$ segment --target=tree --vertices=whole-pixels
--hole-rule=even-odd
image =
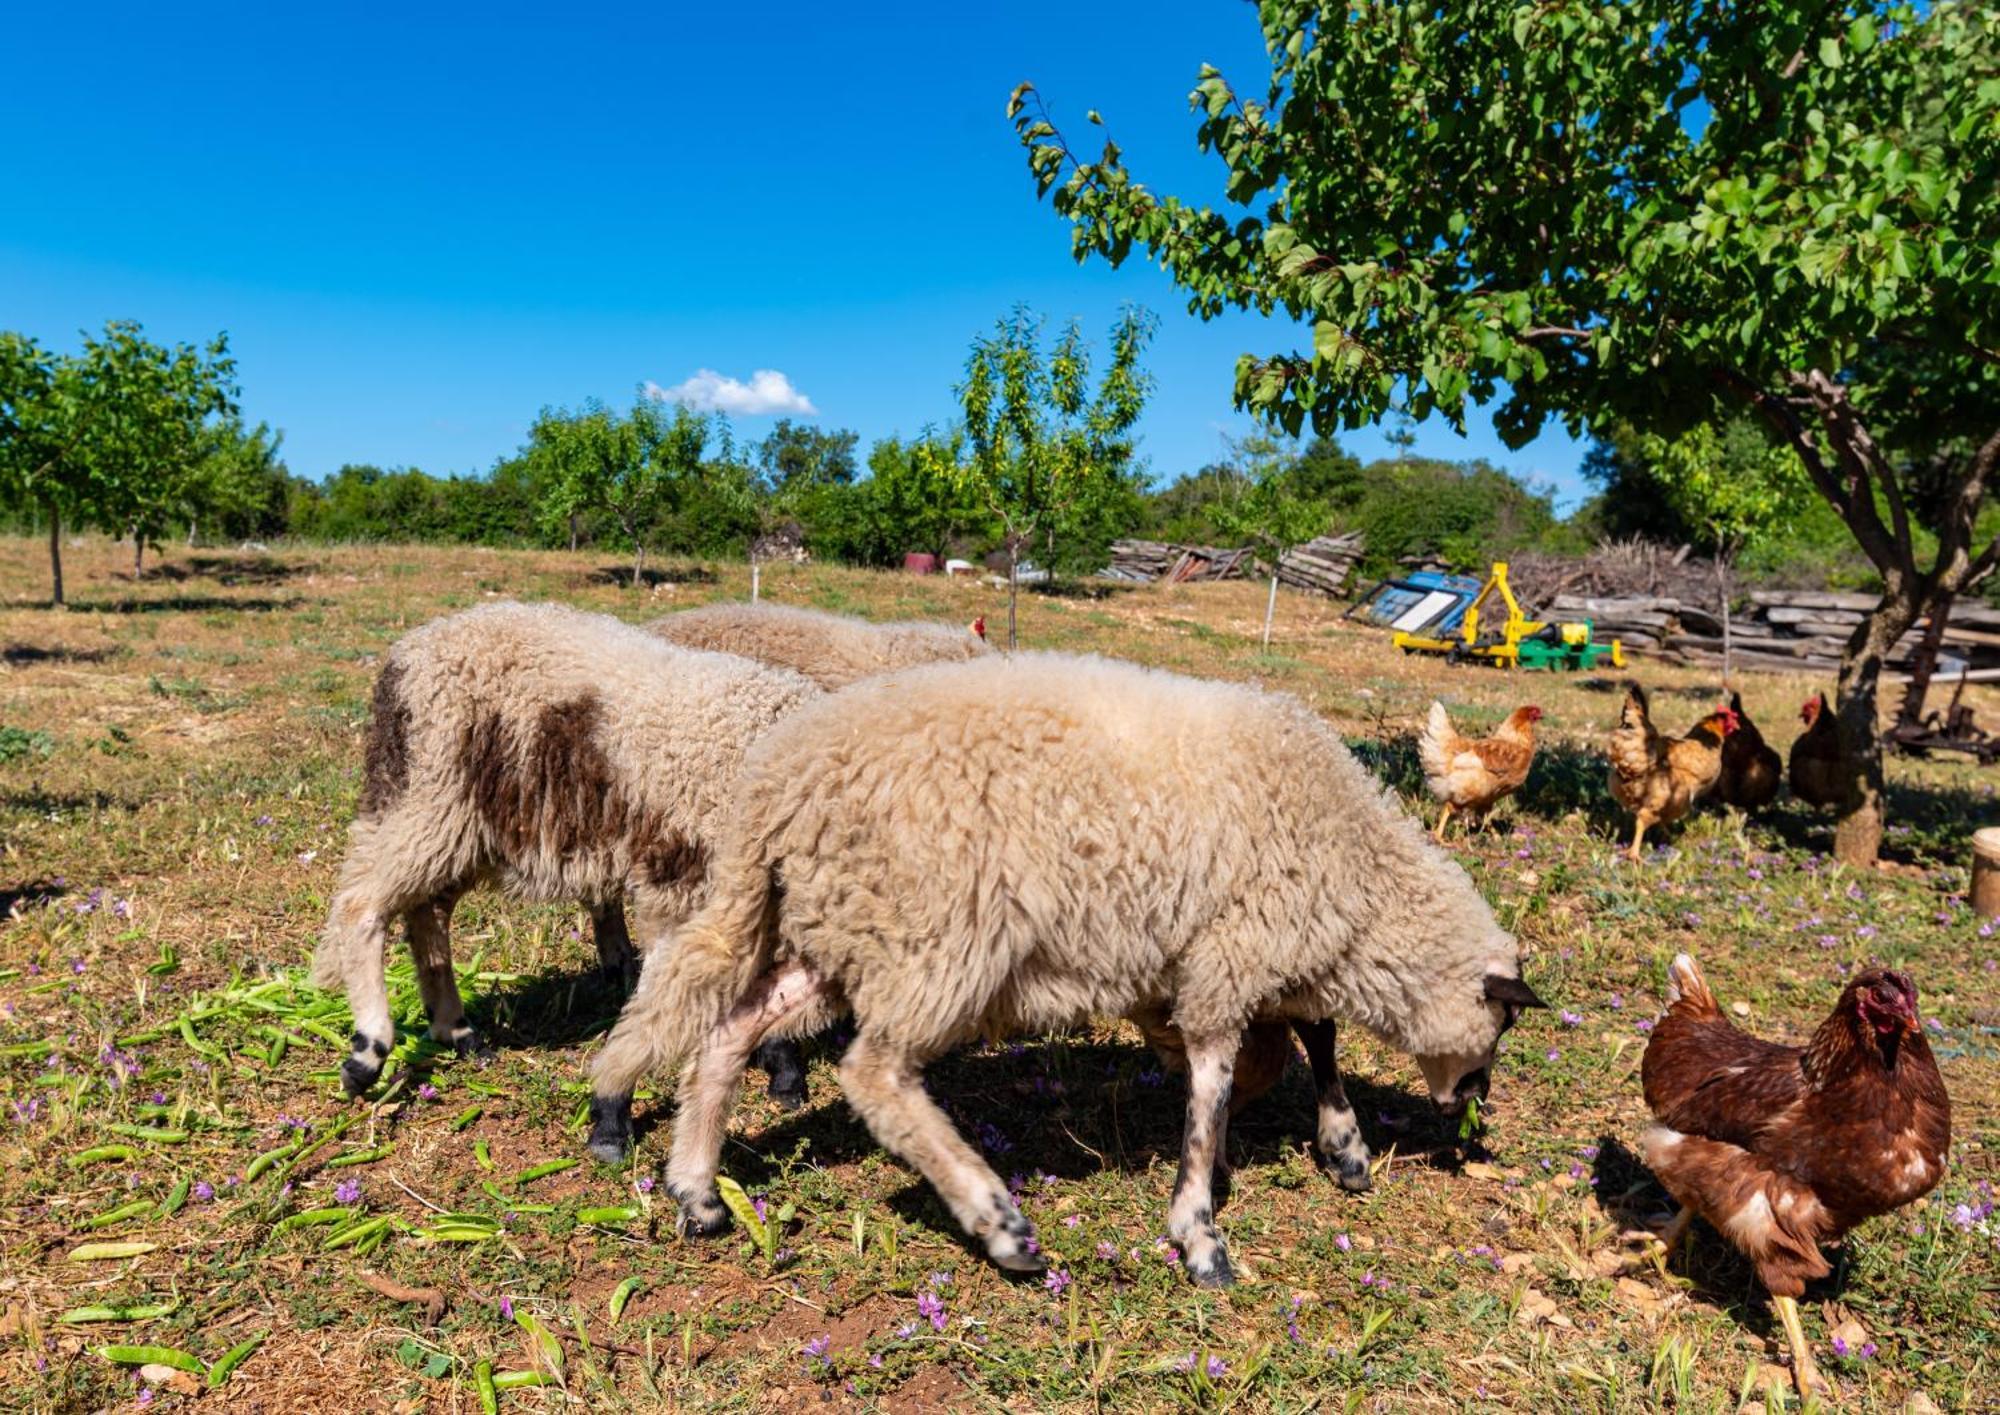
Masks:
[[[632,586],[641,585],[647,539],[669,518],[678,512],[703,475],[703,450],[710,430],[706,418],[680,405],[670,412],[659,401],[640,395],[629,415],[623,417],[594,400],[574,414],[562,409],[544,409],[531,429],[528,455],[540,464],[549,479],[543,514],[553,522],[564,522],[586,510],[603,511],[615,521],[634,550]]]
[[[1621,458],[1640,464],[1670,511],[1685,524],[1700,528],[1715,563],[1723,634],[1723,677],[1726,684],[1732,673],[1731,577],[1736,558],[1748,548],[1786,526],[1812,492],[1800,460],[1790,447],[1775,443],[1764,426],[1746,413],[1719,424],[1702,424],[1675,438],[1618,428],[1610,437]]]
[[[800,488],[851,485],[857,474],[855,452],[859,435],[849,430],[830,432],[782,418],[755,448],[767,490],[779,495]]]
[[[1235,500],[1218,508],[1217,518],[1225,530],[1260,549],[1271,572],[1262,640],[1263,649],[1268,652],[1277,596],[1279,561],[1284,553],[1325,530],[1330,512],[1324,503],[1301,496],[1297,483],[1297,459],[1270,436],[1252,436],[1232,443],[1240,491]]]
[[[1798,456],[1815,491],[1838,512],[1882,579],[1881,601],[1844,650],[1836,715],[1850,776],[1835,842],[1842,860],[1874,861],[1882,833],[1883,766],[1875,700],[1886,653],[1921,614],[1995,568],[2000,542],[1974,544],[1974,525],[2000,452],[2000,16],[1991,5],[1777,0],[1548,0],[1544,3],[1266,0],[1258,7],[1273,68],[1264,100],[1242,99],[1217,70],[1202,68],[1194,91],[1199,145],[1222,161],[1230,213],[1154,195],[1131,177],[1115,144],[1081,160],[1025,84],[1010,104],[1037,186],[1072,224],[1075,252],[1121,262],[1140,247],[1166,268],[1204,318],[1234,306],[1311,322],[1312,350],[1239,360],[1236,400],[1289,431],[1359,426],[1396,407],[1461,425],[1467,403],[1500,400],[1495,422],[1510,444],[1523,445],[1553,416],[1577,433],[1622,423],[1666,436],[1748,407]],[[1919,558],[1909,469],[1943,458],[1934,553]]]
[[[134,322],[112,321],[99,337],[86,335],[77,355],[50,356],[23,335],[0,335],[0,474],[9,499],[38,508],[48,519],[54,603],[65,603],[60,547],[63,523],[93,524],[115,534],[133,531],[141,555],[148,524],[176,499],[176,485],[199,459],[210,419],[234,415],[236,387],[225,334],[203,346],[154,344]]]
[[[1017,645],[1018,571],[1022,550],[1038,533],[1053,532],[1060,517],[1098,494],[1132,462],[1134,447],[1128,436],[1151,390],[1151,380],[1138,364],[1156,320],[1143,309],[1128,306],[1112,329],[1110,362],[1093,393],[1090,386],[1090,352],[1077,321],[1071,320],[1048,351],[1041,348],[1042,321],[1023,307],[998,322],[993,332],[974,341],[959,394],[968,453],[958,465],[962,485],[983,501],[1000,527],[1009,567],[1008,648]]]

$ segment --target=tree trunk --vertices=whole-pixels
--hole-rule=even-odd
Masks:
[[[1262,646],[1264,653],[1269,651],[1279,580],[1274,568],[1270,585],[1262,637]]]
[[[1883,831],[1885,776],[1878,703],[1880,677],[1889,653],[1922,612],[1918,590],[1885,593],[1882,602],[1855,631],[1844,652],[1838,679],[1836,721],[1847,776],[1845,797],[1835,831],[1835,857],[1843,863],[1871,869],[1878,858]]]
[[[59,608],[65,605],[61,549],[61,522],[59,509],[52,503],[48,504],[49,523],[49,545],[52,573],[52,605]]]
[[[643,544],[635,541],[636,547],[632,586],[635,590],[641,587],[645,552]]]
[[[1722,673],[1724,694],[1728,692],[1732,677],[1733,665],[1733,648],[1730,595],[1730,578],[1727,554],[1723,546],[1718,545],[1716,564],[1720,603],[1720,616],[1722,628]]]
[[[134,535],[134,547],[133,578],[135,582],[141,579],[143,572],[143,553],[145,545],[144,535],[135,530]]]
[[[1909,679],[1897,718],[1897,727],[1920,727],[1929,684],[1934,674],[1943,634],[1949,615],[1952,599],[1950,594],[1940,594],[1931,608],[1925,630],[1911,663]]]
[[[187,548],[191,550],[195,547],[197,536],[197,523],[192,517],[189,523],[187,541]]]
[[[573,553],[578,549],[578,513],[572,511],[568,517],[569,541],[569,550]]]
[[[1007,646],[1010,653],[1017,648],[1017,619],[1019,539],[1011,534],[1007,537],[1008,561],[1008,623]]]

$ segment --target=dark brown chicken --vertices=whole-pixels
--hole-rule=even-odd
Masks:
[[[1744,712],[1739,693],[1731,691],[1729,706],[1737,720],[1737,728],[1724,739],[1720,774],[1715,793],[1724,803],[1749,812],[1760,810],[1774,800],[1783,781],[1784,764],[1774,749],[1769,746],[1754,723]]]
[[[1863,1221],[1909,1204],[1934,1188],[1943,1176],[1950,1136],[1949,1098],[1918,1021],[1916,987],[1904,973],[1876,968],[1857,973],[1805,1049],[1766,1042],[1740,1031],[1724,1016],[1691,958],[1682,953],[1671,963],[1667,1013],[1653,1031],[1641,1069],[1645,1098],[1658,1123],[1643,1136],[1644,1157],[1665,1188],[1683,1207],[1666,1242],[1669,1253],[1695,1214],[1705,1218],[1752,1262],[1784,1325],[1801,1391],[1820,1383],[1795,1304],[1806,1283],[1831,1271],[1819,1248]]]
[[[1836,721],[1823,692],[1802,705],[1800,716],[1807,730],[1793,742],[1789,755],[1789,783],[1794,796],[1818,808],[1838,807],[1844,799],[1842,756]]]

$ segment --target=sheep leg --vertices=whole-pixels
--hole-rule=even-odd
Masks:
[[[614,894],[607,899],[591,903],[589,909],[601,974],[606,984],[621,984],[628,991],[635,985],[638,972],[638,960],[626,924],[622,895]]]
[[[450,953],[449,922],[458,896],[456,891],[446,891],[404,912],[404,921],[420,992],[430,1021],[429,1032],[433,1040],[449,1043],[458,1055],[490,1059],[495,1053],[466,1020]]]
[[[327,950],[336,952],[354,1023],[350,1054],[341,1067],[342,1087],[349,1096],[360,1097],[374,1085],[394,1042],[394,1031],[385,981],[386,909],[377,904],[363,887],[350,886],[338,892],[329,912]]]
[[[1214,1223],[1214,1179],[1224,1152],[1231,1086],[1240,1033],[1222,1037],[1188,1038],[1189,1086],[1182,1155],[1169,1208],[1168,1234],[1181,1247],[1186,1270],[1199,1286],[1212,1287],[1230,1286],[1235,1279],[1223,1240]]]
[[[697,1058],[682,1079],[666,1187],[680,1208],[680,1231],[705,1236],[721,1232],[728,1227],[728,1213],[714,1184],[728,1120],[752,1051],[767,1032],[782,1025],[821,998],[826,985],[809,967],[796,963],[764,976],[709,1034]],[[598,1136],[593,1132],[592,1149],[598,1151]]]
[[[1293,1025],[1306,1050],[1314,1077],[1318,1101],[1317,1150],[1323,1163],[1335,1167],[1341,1187],[1357,1193],[1371,1189],[1369,1152],[1359,1128],[1358,1120],[1346,1096],[1336,1058],[1337,1024],[1331,1019],[1316,1021],[1294,1021]]]
[[[923,1089],[920,1058],[903,1048],[871,1037],[865,1028],[848,1049],[840,1065],[840,1080],[847,1098],[880,1144],[919,1171],[942,1199],[964,1231],[983,1242],[991,1258],[1001,1269],[1034,1274],[1046,1268],[1033,1227],[1014,1203],[1002,1181],[960,1134]]]

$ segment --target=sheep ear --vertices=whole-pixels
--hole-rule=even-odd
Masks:
[[[1525,1008],[1546,1008],[1546,1004],[1525,981],[1518,977],[1499,974],[1488,974],[1484,980],[1484,994],[1487,999]]]

